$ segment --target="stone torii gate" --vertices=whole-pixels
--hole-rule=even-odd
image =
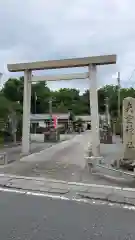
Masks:
[[[22,143],[22,154],[28,154],[30,149],[30,144],[29,140],[30,132],[30,117],[31,95],[31,83],[34,81],[50,81],[65,80],[80,79],[84,79],[88,78],[91,80],[90,91],[90,103],[91,115],[92,137],[92,153],[94,157],[99,156],[100,152],[100,148],[99,125],[98,105],[97,86],[97,81],[96,77],[97,65],[101,65],[116,64],[116,55],[105,55],[103,56],[96,56],[92,57],[76,58],[59,60],[55,60],[35,62],[26,63],[8,64],[7,67],[10,72],[20,72],[24,71],[24,84],[23,107],[23,120]],[[88,73],[73,74],[69,74],[58,76],[48,76],[32,77],[32,71],[39,70],[58,69],[63,68],[84,67],[88,66]]]

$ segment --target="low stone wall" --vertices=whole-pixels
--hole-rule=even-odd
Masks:
[[[53,132],[49,131],[47,132],[45,132],[44,135],[44,142],[56,142],[60,141],[60,133],[57,131],[51,131]]]
[[[5,152],[1,153],[0,154],[0,165],[3,165],[8,164],[8,160],[7,153]]]

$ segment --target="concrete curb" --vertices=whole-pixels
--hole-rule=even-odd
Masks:
[[[22,176],[9,175],[5,174],[0,174],[0,187],[3,188],[10,188],[20,190],[30,191],[42,193],[47,193],[64,195],[73,196],[76,198],[91,199],[106,201],[115,203],[132,205],[135,206],[135,189],[131,188],[124,188],[105,185],[87,184],[80,183],[78,182],[74,182],[56,181],[52,179],[35,178],[31,178]]]
[[[93,176],[97,176],[108,181],[109,184],[109,182],[111,183],[126,184],[130,184],[134,182],[135,182],[135,178],[134,178],[131,176],[127,176],[123,177],[119,176],[113,176],[108,174],[97,172],[99,173],[95,172],[97,173],[92,173]]]

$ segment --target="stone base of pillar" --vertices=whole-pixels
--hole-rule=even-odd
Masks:
[[[96,152],[95,155],[92,151],[92,155],[96,157],[100,157],[100,143],[96,148]]]
[[[135,161],[135,148],[126,148],[124,152],[123,156],[119,161],[119,167],[123,169],[124,169],[131,171],[129,170],[133,171],[134,167],[133,164]]]
[[[120,167],[120,160],[118,159],[114,160],[111,162],[111,167],[112,167],[118,170]]]
[[[96,169],[96,165],[99,164],[104,164],[104,160],[102,156],[100,156],[100,143],[97,147],[97,153],[96,157],[94,154],[93,156],[92,148],[92,144],[88,144],[88,148],[85,158],[86,162],[86,166],[91,173],[93,168],[93,171],[95,167]]]
[[[131,160],[129,161],[134,160],[135,160],[135,148],[126,148],[124,152],[123,160],[126,159],[127,160]]]
[[[90,144],[88,144],[87,156],[90,157],[92,156],[92,145]]]
[[[125,169],[131,171],[133,171],[135,167],[133,163],[135,162],[135,149],[133,148],[126,148],[126,150],[124,152],[123,158],[119,160],[119,164],[120,168]]]
[[[113,167],[117,169],[121,169],[119,168],[129,171],[134,171],[135,167],[135,151],[130,152],[132,151],[129,150],[128,152],[128,150],[124,153],[124,157],[118,160],[114,160],[111,165]]]
[[[96,153],[93,152],[92,148],[92,144],[91,144],[89,145],[88,146],[88,150],[87,151],[88,155],[87,153],[88,157],[94,156],[97,157],[100,157],[100,144],[98,145],[96,149]]]
[[[102,156],[98,157],[93,156],[85,158],[87,159],[87,164],[92,164],[94,168],[95,166],[96,168],[96,164],[104,164],[104,158]]]
[[[133,160],[125,159],[121,159],[119,162],[119,164],[120,168],[128,171],[133,171],[135,167],[133,163],[135,162]]]
[[[102,156],[98,157],[93,156],[89,157],[86,157],[86,166],[89,172],[94,172],[95,171],[97,166],[99,165],[103,165],[102,164],[104,165],[104,159]]]

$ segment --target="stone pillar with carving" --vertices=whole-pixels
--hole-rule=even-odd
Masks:
[[[124,152],[123,161],[131,161],[135,160],[135,98],[129,97],[128,97],[123,100],[123,140]]]

